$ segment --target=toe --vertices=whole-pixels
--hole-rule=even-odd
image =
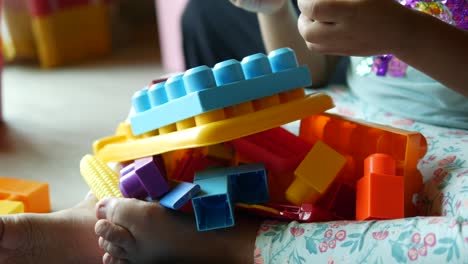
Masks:
[[[126,227],[134,226],[136,221],[143,219],[152,221],[155,219],[159,219],[158,215],[165,209],[160,205],[156,203],[151,203],[134,199],[114,198],[103,198],[96,206],[96,215],[98,219],[107,219],[113,223],[121,226]]]
[[[99,239],[99,244],[100,248],[101,248],[108,253],[114,258],[122,259],[126,258],[128,254],[127,253],[123,248],[111,243],[111,242],[108,241],[101,237]]]
[[[127,229],[120,226],[112,223],[105,219],[101,219],[96,223],[95,228],[96,235],[102,237],[106,240],[116,245],[124,248],[127,250],[131,250],[135,244],[135,239],[131,233]]]
[[[103,263],[106,264],[128,264],[129,262],[127,260],[123,259],[115,258],[108,253],[105,253],[104,257],[103,255]]]

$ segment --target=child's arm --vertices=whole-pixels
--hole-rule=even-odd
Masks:
[[[308,43],[308,47],[319,52],[343,55],[365,56],[381,54],[393,54],[414,67],[461,94],[468,95],[466,65],[468,58],[468,32],[445,23],[431,16],[418,11],[408,9],[393,0],[337,0],[333,1],[321,0],[299,0],[299,6],[302,12],[298,23],[300,33]]]
[[[313,87],[319,87],[325,85],[333,72],[339,60],[338,56],[329,56],[315,52],[310,51],[298,32],[297,23],[297,16],[293,6],[290,0],[230,0],[234,5],[252,12],[257,12],[261,32],[266,51],[271,51],[283,47],[289,47],[294,49],[300,64],[308,64],[313,82]]]

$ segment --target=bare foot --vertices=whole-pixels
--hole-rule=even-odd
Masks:
[[[99,220],[96,224],[95,229],[96,233],[99,237],[99,246],[107,252],[103,257],[103,264],[152,263],[244,263],[252,262],[256,230],[259,224],[258,220],[238,221],[236,228],[206,232],[197,232],[194,216],[180,213],[164,208],[157,203],[152,203],[131,199],[105,198],[96,205],[96,213]]]
[[[5,216],[0,217],[0,264],[28,264],[32,263],[36,264],[47,263],[55,264],[70,263],[101,263],[101,258],[104,253],[97,245],[97,237],[93,231],[93,228],[97,220],[94,213],[94,208],[97,201],[94,196],[88,196],[85,200],[78,205],[72,208],[57,212],[48,214],[25,214]]]

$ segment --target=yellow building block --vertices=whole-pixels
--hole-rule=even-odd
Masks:
[[[47,15],[37,16],[33,16],[32,21],[32,26],[36,41],[41,65],[44,67],[52,67],[70,63],[74,63],[83,59],[96,57],[110,52],[111,48],[111,31],[109,9],[109,5],[104,3],[98,4],[91,4],[60,10]]]
[[[1,19],[1,33],[2,39],[4,60],[9,61],[19,59],[26,59],[30,60],[35,59],[37,55],[36,52],[35,42],[32,31],[31,20],[31,16],[28,9],[26,0],[3,0],[3,9]]]
[[[24,213],[24,205],[22,202],[5,200],[0,200],[0,216],[5,215],[13,214]]]
[[[12,178],[0,178],[0,200],[21,201],[24,205],[24,212],[42,213],[46,213],[50,212],[50,204],[49,189],[48,184],[25,180]]]
[[[194,127],[182,130],[150,137],[130,136],[122,131],[127,131],[124,126],[131,126],[126,122],[121,124],[118,130],[118,134],[95,141],[93,147],[95,155],[105,162],[110,162],[114,161],[121,162],[165,153],[171,151],[188,148],[201,147],[212,145],[243,137],[283,125],[293,121],[302,119],[312,115],[326,111],[334,106],[331,97],[323,93],[318,92],[313,94],[251,113],[225,119],[202,125],[198,125]]]
[[[305,203],[314,203],[333,181],[340,171],[344,166],[346,162],[346,158],[321,141],[317,141],[313,147],[295,171],[295,179],[286,192],[286,199],[292,203],[298,205]]]
[[[92,191],[96,196],[99,200],[105,197],[123,197],[120,191],[119,186],[119,176],[117,173],[107,166],[108,165],[97,158],[91,155],[87,155],[82,158],[80,165],[80,171],[82,176]]]

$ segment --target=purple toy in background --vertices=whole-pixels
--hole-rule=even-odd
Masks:
[[[124,197],[129,198],[134,198],[144,200],[148,197],[154,199],[160,197],[169,191],[169,186],[166,180],[164,164],[160,156],[154,156],[139,159],[121,169],[121,176],[119,184],[120,189]]]

